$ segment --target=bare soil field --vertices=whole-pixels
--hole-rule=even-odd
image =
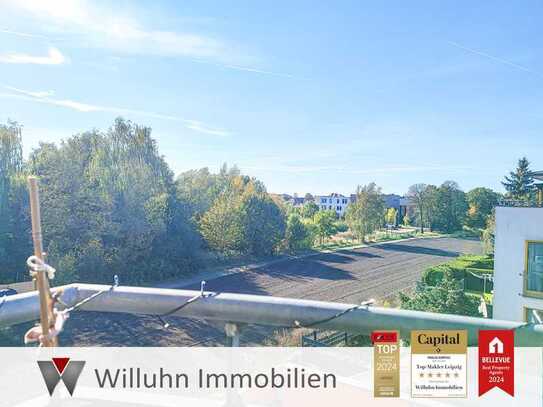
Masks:
[[[468,253],[481,254],[481,245],[479,241],[453,238],[437,238],[433,239],[417,239],[383,244],[352,250],[344,250],[331,253],[323,253],[308,257],[282,261],[271,265],[224,276],[208,281],[206,290],[264,295],[350,303],[357,303],[372,298],[380,300],[396,298],[398,292],[411,288],[418,281],[423,270],[430,266],[446,262],[459,255]],[[165,329],[157,318],[149,316],[138,316],[116,313],[101,313],[79,312],[72,315],[61,338],[62,345],[67,346],[207,346],[225,344],[225,337],[222,328],[203,321],[174,317],[168,318],[169,328]],[[241,339],[243,345],[260,344],[271,333],[270,328],[251,326],[244,329]],[[199,284],[194,284],[182,288],[199,289]]]

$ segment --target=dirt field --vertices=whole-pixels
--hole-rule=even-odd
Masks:
[[[423,270],[429,266],[446,262],[462,253],[481,253],[481,244],[477,241],[448,238],[435,239],[423,239],[389,243],[372,247],[321,254],[301,259],[288,260],[265,267],[233,274],[209,281],[205,290],[243,293],[351,303],[357,303],[370,298],[380,299],[395,298],[398,292],[412,287],[419,278]],[[224,343],[225,337],[221,328],[204,322],[183,318],[167,318],[172,327],[164,329],[158,319],[154,317],[84,312],[73,314],[62,337],[62,344],[68,346],[180,346],[213,345]],[[270,334],[269,328],[251,326],[245,329],[242,336],[242,345],[261,343],[264,338]],[[198,289],[198,285],[183,287]]]

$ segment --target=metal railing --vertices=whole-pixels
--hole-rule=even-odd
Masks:
[[[85,284],[73,284],[52,289],[53,293],[61,291],[60,301],[68,307],[81,304],[77,309],[84,311],[115,312],[161,316],[172,315],[224,322],[226,335],[235,337],[243,325],[248,324],[264,325],[273,327],[312,328],[368,335],[375,330],[393,329],[399,331],[402,338],[409,339],[412,330],[427,329],[467,329],[470,344],[476,344],[479,330],[491,329],[502,329],[515,330],[515,342],[517,346],[543,346],[543,324],[535,324],[415,311],[377,307],[367,304],[359,305],[242,294],[206,292],[187,290],[148,288],[143,287],[111,286]],[[38,319],[40,307],[37,291],[5,297],[0,304],[0,327]],[[94,295],[93,300],[85,301]]]
[[[537,202],[536,200],[528,200],[508,199],[500,199],[498,202],[497,206],[502,207],[506,207],[529,208],[538,208],[542,207],[542,204]]]
[[[355,334],[350,334],[347,332],[320,332],[316,330],[311,333],[306,335],[302,335],[300,343],[302,347],[331,347],[341,345],[348,346],[349,341],[359,336]]]

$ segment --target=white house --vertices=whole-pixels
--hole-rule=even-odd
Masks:
[[[543,207],[505,207],[501,206],[496,208],[495,257],[493,311],[493,318],[509,320],[541,323],[543,316]]]
[[[318,204],[319,210],[334,210],[338,216],[344,216],[348,205],[352,202],[353,198],[351,197],[347,197],[343,195],[335,193],[326,196],[322,196],[316,195],[314,198],[317,206]]]

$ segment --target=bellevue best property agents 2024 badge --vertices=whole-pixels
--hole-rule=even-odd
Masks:
[[[420,330],[411,332],[411,397],[461,398],[467,397],[467,330]]]
[[[483,395],[490,390],[496,387],[501,389],[510,395],[514,396],[514,330],[481,330],[479,333],[479,396]]]

